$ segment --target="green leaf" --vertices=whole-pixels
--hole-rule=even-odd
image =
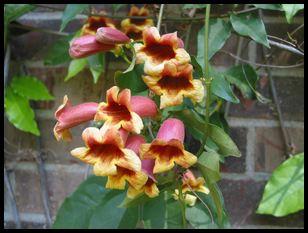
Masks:
[[[214,202],[211,196],[203,193],[199,193],[198,195],[202,200],[205,204],[205,205],[198,199],[196,203],[193,207],[189,207],[189,205],[186,209],[186,218],[194,229],[209,229],[226,228],[230,227],[230,223],[223,204],[223,200],[219,197],[221,204],[221,208],[222,216],[220,221],[219,222],[217,210]],[[212,219],[211,214],[213,217],[214,222],[212,222]]]
[[[165,228],[170,229],[181,229],[181,227],[183,224],[181,209],[180,203],[172,198],[171,198],[166,201],[166,219]]]
[[[281,6],[281,4],[250,4],[252,5],[256,7],[256,8],[270,10],[276,10],[281,11],[283,10]]]
[[[71,20],[73,20],[76,15],[80,13],[85,9],[88,8],[88,4],[67,4],[67,5],[63,13],[61,27],[60,26],[60,31],[62,31]]]
[[[138,196],[133,199],[131,199],[127,197],[125,197],[125,198],[121,204],[120,203],[119,207],[124,208],[128,208],[138,206],[140,204],[142,204],[150,200],[151,200],[148,196],[143,193],[143,194],[138,195]]]
[[[207,6],[207,4],[184,4],[183,10],[184,9],[199,8],[206,8]]]
[[[132,95],[134,95],[139,92],[145,91],[147,88],[146,84],[143,82],[142,77],[144,68],[144,64],[136,64],[133,69],[127,72],[116,71],[115,74],[114,78],[115,80],[115,84],[121,88],[121,89],[128,88],[131,90]]]
[[[106,177],[91,176],[79,186],[73,194],[65,199],[57,214],[57,216],[53,228],[59,229],[68,228],[72,229],[105,228],[135,228],[137,221],[137,212],[135,208],[129,209],[119,208],[117,207],[126,194],[123,190],[111,190],[105,189]]]
[[[243,96],[248,99],[256,99],[255,91],[257,82],[259,78],[258,75],[255,70],[251,65],[247,64],[240,64],[242,65],[235,66],[231,68],[224,72],[224,74],[227,80],[228,81],[232,84],[233,84],[238,88],[239,88]]]
[[[112,4],[113,11],[116,13],[118,11],[126,5],[127,4]]]
[[[105,58],[105,54],[103,53],[99,53],[88,57],[87,58],[89,65],[90,70],[92,74],[94,83],[98,83],[97,82],[101,74],[104,73]]]
[[[14,92],[19,95],[31,100],[52,100],[55,98],[54,97],[50,95],[48,90],[44,84],[44,83],[37,79],[33,77],[28,76],[24,76],[22,77],[14,77],[11,83],[11,86]]]
[[[287,18],[287,22],[290,24],[291,23],[294,16],[298,11],[304,9],[304,4],[282,4],[282,7],[285,12],[286,18]]]
[[[206,151],[208,152],[203,152],[198,159],[198,164],[203,167],[205,173],[206,172],[207,173],[209,181],[208,182],[212,183],[216,182],[221,179],[220,173],[219,158],[219,154],[218,154],[214,151]]]
[[[219,148],[219,153],[225,156],[231,156],[240,157],[241,155],[241,153],[238,148],[229,135],[224,132],[224,130],[217,126],[212,124],[208,124],[210,125],[210,138],[216,143]]]
[[[275,169],[272,175],[266,185],[264,191],[261,202],[257,210],[257,213],[262,214],[268,214],[273,215],[277,217],[281,217],[298,211],[304,209],[304,153],[300,153],[300,154],[293,156],[284,162],[279,166]]]
[[[211,91],[211,92],[215,94],[215,95],[224,99],[230,102],[234,103],[238,103],[240,102],[239,100],[233,92],[231,87],[230,85],[225,79],[223,75],[210,66],[209,67],[209,74],[211,78],[212,76]]]
[[[75,76],[84,69],[88,62],[89,61],[85,58],[80,58],[82,59],[75,59],[70,62],[68,70],[68,73],[64,80],[64,81],[68,81],[69,80],[73,77]]]
[[[159,196],[152,199],[148,202],[144,204],[143,209],[143,215],[144,225],[146,229],[162,229],[164,228],[166,219],[165,220],[166,207],[165,198],[165,194],[164,192],[160,192]]]
[[[211,123],[221,128],[228,134],[229,134],[230,129],[228,123],[225,118],[223,112],[214,112],[210,117],[210,123]]]
[[[231,33],[231,26],[229,22],[226,22],[222,19],[216,18],[212,19],[212,17],[209,22],[209,39],[208,43],[209,43],[208,59],[211,59],[214,54],[222,48],[228,38],[230,37]],[[205,41],[204,35],[205,37],[204,27],[202,27],[198,33],[197,41],[198,41],[197,55],[197,59],[203,68],[204,70],[204,39]]]
[[[240,157],[241,153],[238,148],[229,135],[224,132],[224,130],[217,126],[212,124],[209,124],[209,128],[210,130],[209,135],[210,137],[213,141],[219,148],[219,149],[218,153],[223,155],[226,156],[231,156]],[[195,114],[192,110],[187,109],[180,111],[176,112],[172,112],[173,116],[175,116],[180,119],[184,122],[186,127],[192,134],[192,136],[198,140],[202,141],[204,137],[205,131],[205,124],[204,120],[199,118],[196,113]]]
[[[48,51],[47,55],[44,61],[44,64],[47,65],[56,65],[64,63],[70,60],[71,60],[71,58],[68,51],[70,46],[69,43],[73,37],[74,36],[66,36],[56,41],[55,44],[52,45]]]
[[[11,87],[7,87],[5,90],[5,98],[4,103],[5,111],[9,121],[17,128],[23,131],[31,133],[37,136],[41,135],[35,120],[35,116],[33,111],[31,107],[30,108],[29,100],[15,93]]]
[[[7,23],[9,23],[15,20],[21,16],[31,11],[36,8],[36,6],[29,4],[5,4],[4,9],[4,21]]]
[[[249,37],[258,43],[259,43],[269,48],[270,48],[265,27],[262,20],[257,14],[250,13],[247,13],[243,14],[238,14],[240,15],[231,14],[230,18],[233,28],[238,34]]]

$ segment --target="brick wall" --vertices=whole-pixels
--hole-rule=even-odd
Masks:
[[[10,77],[19,71],[19,65],[14,61],[18,55],[27,69],[30,75],[34,75],[46,83],[50,91],[55,97],[55,101],[34,103],[42,135],[40,139],[42,153],[46,169],[49,200],[53,219],[64,198],[75,190],[85,176],[86,166],[70,155],[68,151],[82,144],[81,133],[86,125],[79,126],[73,129],[74,140],[70,143],[58,142],[54,139],[52,132],[55,121],[53,117],[55,111],[62,101],[64,93],[68,95],[73,104],[89,101],[99,101],[100,97],[104,95],[106,89],[113,85],[113,75],[116,70],[124,70],[126,65],[109,57],[107,61],[107,71],[95,86],[90,73],[87,69],[68,82],[63,82],[67,69],[67,64],[55,66],[43,66],[43,60],[47,50],[58,37],[40,32],[31,32],[11,39],[12,55]],[[304,211],[281,218],[254,214],[256,207],[260,201],[264,186],[271,173],[285,158],[283,138],[277,119],[277,114],[272,107],[255,102],[247,102],[245,106],[231,104],[228,120],[231,130],[231,135],[239,147],[242,153],[242,158],[227,158],[225,163],[221,167],[223,178],[219,183],[224,196],[226,205],[233,228],[302,228],[304,224],[303,218]],[[4,118],[5,152],[5,161],[16,198],[17,205],[23,228],[46,228],[46,220],[40,193],[40,184],[35,156],[38,150],[36,137],[16,129]],[[304,152],[304,67],[285,69],[272,69],[273,76],[277,89],[277,93],[280,103],[287,130],[296,146],[296,152]],[[38,8],[33,12],[22,17],[19,21],[32,26],[58,30],[60,25],[61,13],[42,8]],[[265,15],[265,22],[268,33],[282,38],[286,36],[286,31],[291,31],[304,22],[303,14],[295,17],[294,24],[288,26],[282,14],[272,13]],[[15,228],[12,206],[9,201],[8,192],[5,187],[4,198],[4,228]],[[261,47],[250,41],[241,56],[255,62],[261,62]],[[210,62],[217,68],[221,70],[234,65],[234,59],[222,53],[217,53]],[[299,58],[284,51],[276,53],[277,64],[294,64]],[[264,70],[259,71],[261,80],[258,90],[264,95],[271,98],[268,79]],[[179,36],[183,38],[185,34],[186,25],[163,22],[162,30],[167,27],[168,31],[178,30]],[[189,50],[193,55],[196,51],[196,36],[201,24],[195,23],[192,27]],[[235,54],[238,41],[238,37],[233,34],[223,48]],[[82,24],[84,17],[78,16],[67,28],[67,32],[77,30]],[[167,5],[166,10],[168,16],[176,12]],[[303,29],[296,34],[299,41],[303,40]],[[197,143],[191,143],[191,151],[196,150]],[[55,7],[64,8],[64,5],[59,4]],[[249,41],[244,38],[244,44]]]

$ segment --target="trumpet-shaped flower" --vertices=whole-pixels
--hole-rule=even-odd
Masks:
[[[87,35],[74,39],[70,44],[70,46],[69,53],[71,57],[76,59],[86,57],[96,53],[109,51],[115,48],[116,44],[109,44],[101,43],[97,41],[95,36],[93,35]]]
[[[156,27],[152,27],[144,29],[143,35],[144,45],[140,43],[133,44],[136,52],[136,64],[144,63],[144,72],[148,75],[154,76],[158,76],[163,70],[166,63],[172,62],[177,65],[182,65],[190,62],[190,57],[183,47],[183,43],[177,36],[177,32],[166,34],[161,37]]]
[[[55,117],[57,120],[57,122],[54,128],[54,134],[56,138],[58,141],[61,139],[68,141],[71,140],[72,137],[69,131],[69,129],[73,127],[88,121],[93,120],[98,108],[98,104],[93,102],[91,102],[80,104],[75,106],[71,106],[71,104],[66,94],[63,99],[63,104],[59,106],[56,112],[55,113]]]
[[[205,182],[204,178],[200,177],[199,177],[196,179],[193,173],[189,170],[187,170],[185,174],[183,176],[182,183],[183,181],[182,189],[183,193],[193,190],[193,191],[202,192],[206,194],[210,193],[209,192],[209,189],[204,186]]]
[[[105,121],[104,126],[113,126],[119,128],[121,127],[130,132],[136,132],[138,135],[143,127],[143,123],[141,117],[146,116],[154,116],[156,113],[156,105],[151,99],[144,97],[139,96],[135,98],[131,96],[130,89],[124,89],[119,94],[119,89],[116,85],[108,90],[106,98],[107,102],[103,102],[99,104],[98,111],[95,116],[95,120],[101,120]]]
[[[197,157],[184,149],[183,143],[185,134],[184,125],[179,119],[169,118],[163,122],[157,134],[157,138],[151,142],[153,143],[145,143],[140,146],[140,156],[142,160],[147,159],[155,159],[155,164],[153,170],[153,174],[164,172],[169,170],[174,167],[175,163],[185,168],[192,166],[193,164],[197,162]]]
[[[127,196],[132,199],[139,195],[139,194],[144,193],[148,196],[152,198],[158,196],[159,192],[159,191],[156,185],[156,180],[153,173],[154,164],[154,160],[151,159],[141,160],[142,166],[142,172],[146,174],[148,178],[146,182],[143,186],[138,189],[131,185],[129,185]],[[145,143],[146,141],[144,137],[139,135],[136,135],[128,137],[126,144],[126,148],[128,148],[132,150],[137,154],[139,154],[139,149],[141,144]]]
[[[121,26],[122,28],[124,33],[129,37],[135,40],[142,40],[142,34],[143,30],[147,27],[153,26],[153,20],[151,19],[138,19],[128,18],[123,20],[122,19]],[[130,10],[129,14],[127,15],[132,16],[144,16],[144,17],[149,15],[149,10],[144,7],[140,8],[140,9],[135,6],[133,6]]]
[[[84,24],[81,30],[81,35],[95,35],[97,31],[97,29],[101,27],[105,27],[116,28],[114,23],[112,19],[100,16],[91,16],[89,17],[88,18],[86,24]],[[105,13],[103,11],[99,13]]]
[[[192,72],[192,65],[188,64],[180,66],[178,66],[172,62],[165,63],[163,71],[159,75],[155,76],[151,76],[147,75],[143,76],[143,80],[152,91],[156,94],[161,96],[160,108],[179,105],[183,102],[183,97],[188,97],[194,102],[201,102],[204,96],[204,88],[202,84],[201,80],[193,79]]]
[[[126,169],[132,171],[141,171],[141,163],[140,159],[137,154],[133,151],[124,147],[128,134],[128,132],[122,129],[118,129],[113,127],[103,127],[99,129],[92,127],[88,127],[83,131],[82,136],[85,143],[86,147],[80,147],[75,149],[70,152],[75,157],[79,158],[82,161],[94,165],[94,174],[98,176],[103,176],[122,175],[122,169]]]

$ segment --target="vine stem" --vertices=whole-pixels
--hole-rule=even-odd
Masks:
[[[209,69],[208,48],[209,26],[210,12],[211,4],[208,4],[206,8],[205,15],[205,31],[204,50],[204,56],[205,74],[206,98],[206,102],[205,121],[205,138],[204,136],[203,142],[198,152],[197,153],[197,158],[201,154],[205,145],[207,137],[209,133],[209,121],[210,111],[211,97],[210,92],[211,94],[211,83],[212,79],[209,75]]]
[[[161,5],[158,18],[157,25],[157,30],[160,31],[160,29],[162,18],[164,8],[164,4],[161,4]]]
[[[186,209],[184,196],[183,195],[181,182],[180,181],[178,186],[179,192],[179,201],[180,203],[182,216],[183,226],[184,229],[187,229],[187,224],[185,214],[185,209]]]

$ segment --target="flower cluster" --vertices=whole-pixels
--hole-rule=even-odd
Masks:
[[[107,90],[105,102],[96,103],[92,102],[72,106],[67,96],[64,96],[63,103],[57,110],[55,114],[57,122],[54,128],[54,134],[57,140],[63,139],[68,141],[72,139],[69,129],[77,125],[90,121],[103,122],[101,128],[87,127],[81,135],[85,145],[72,150],[71,155],[93,166],[93,171],[96,176],[107,176],[106,188],[123,190],[128,185],[127,194],[128,198],[134,198],[142,193],[152,198],[159,194],[157,176],[171,170],[176,166],[187,169],[197,162],[197,157],[184,149],[185,128],[183,122],[178,119],[172,118],[167,119],[162,122],[154,139],[150,142],[142,135],[144,126],[142,117],[157,117],[158,111],[156,104],[151,98],[142,96],[132,96],[130,89],[124,89],[120,91],[119,87],[114,86]],[[177,37],[177,33],[171,33],[161,36],[155,27],[147,27],[153,24],[152,20],[127,19],[122,21],[123,32],[116,29],[112,21],[103,20],[98,17],[90,17],[82,29],[82,36],[73,40],[70,45],[69,52],[72,58],[80,58],[89,56],[95,53],[113,50],[122,45],[131,41],[128,36],[142,32],[142,39],[144,43],[134,43],[133,48],[136,52],[136,64],[144,63],[144,71],[143,80],[150,90],[160,97],[160,108],[178,105],[183,102],[183,97],[189,97],[194,103],[202,101],[204,94],[204,89],[200,80],[194,80],[192,74],[192,67],[189,54],[185,51],[183,41]],[[203,178],[195,178],[191,171],[187,170],[183,177],[181,191],[185,193],[192,190],[207,193]],[[145,16],[150,13],[144,8],[139,9],[133,7],[128,15],[135,16]],[[192,200],[188,203],[195,203],[188,193],[185,197]],[[174,196],[176,199],[179,191],[175,190]]]
[[[143,35],[144,44],[139,43],[133,44],[137,54],[136,63],[144,63],[144,73],[143,80],[152,91],[157,95],[161,96],[160,103],[160,108],[164,108],[170,106],[180,105],[183,101],[183,96],[190,98],[194,102],[201,102],[204,96],[204,88],[200,80],[194,80],[192,74],[193,69],[191,64],[189,64],[190,60],[190,56],[183,47],[184,47],[183,41],[177,37],[177,32],[165,34],[161,37],[156,27],[151,27],[144,30]]]

